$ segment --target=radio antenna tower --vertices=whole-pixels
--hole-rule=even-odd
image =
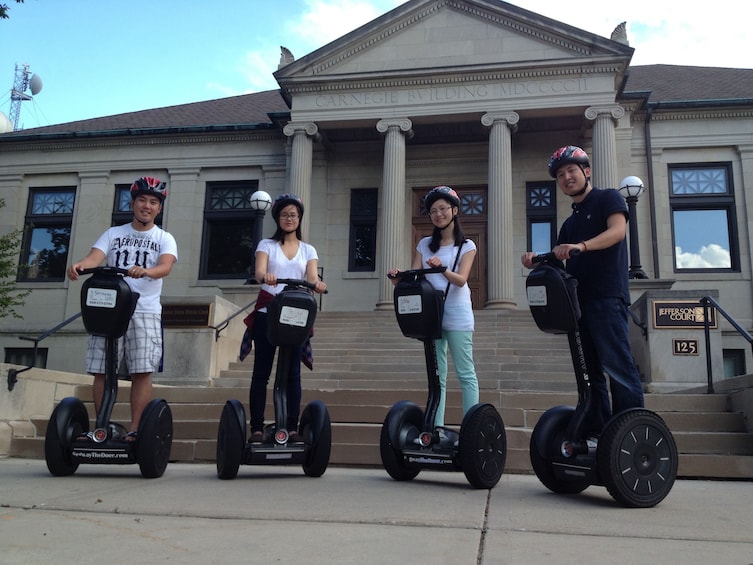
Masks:
[[[34,95],[38,94],[42,88],[42,80],[38,75],[29,73],[29,64],[24,64],[20,66],[16,63],[15,70],[15,76],[13,88],[11,94],[11,102],[9,119],[13,125],[13,131],[17,131],[21,129],[19,120],[20,116],[21,104],[24,101],[32,100]],[[32,94],[26,94],[27,90]]]

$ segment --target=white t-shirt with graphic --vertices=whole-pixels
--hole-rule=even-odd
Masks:
[[[133,266],[148,268],[156,266],[161,255],[166,254],[172,255],[177,259],[177,244],[173,236],[169,233],[156,226],[146,231],[136,231],[130,223],[110,228],[100,236],[93,246],[105,253],[107,266],[127,269]],[[160,299],[163,283],[162,278],[154,279],[147,277],[137,278],[125,277],[124,279],[133,291],[140,294],[135,312],[140,312],[161,314],[161,306]]]

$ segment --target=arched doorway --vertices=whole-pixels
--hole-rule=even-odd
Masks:
[[[471,292],[473,308],[480,309],[484,307],[487,297],[487,186],[475,186],[461,187],[453,186],[460,197],[461,201],[460,221],[465,236],[476,244],[477,254],[468,281]],[[423,204],[423,198],[432,187],[413,188],[412,203],[412,229],[413,252],[418,241],[423,237],[431,235],[433,227]]]

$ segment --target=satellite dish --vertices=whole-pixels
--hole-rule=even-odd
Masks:
[[[36,95],[41,91],[43,84],[41,79],[38,74],[34,74],[31,78],[29,84],[32,95]]]
[[[0,112],[0,134],[9,132],[13,131],[13,124],[6,115],[2,112]]]

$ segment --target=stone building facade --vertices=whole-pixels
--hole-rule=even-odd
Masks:
[[[161,222],[178,240],[180,260],[165,283],[165,304],[212,305],[204,328],[215,324],[255,299],[257,287],[248,283],[255,237],[273,232],[272,218],[257,215],[248,207],[248,195],[262,189],[274,197],[287,191],[300,195],[305,203],[304,237],[318,249],[323,276],[331,289],[322,304],[324,310],[353,312],[392,308],[391,287],[384,274],[389,268],[409,265],[415,241],[430,229],[420,201],[430,187],[444,183],[460,191],[464,229],[480,249],[471,283],[475,309],[527,310],[522,252],[549,248],[571,207],[546,173],[548,155],[562,144],[582,145],[591,156],[594,186],[617,188],[623,178],[635,174],[647,188],[636,204],[634,224],[644,278],[630,284],[634,301],[651,289],[713,294],[745,329],[753,326],[750,202],[753,178],[753,70],[666,66],[630,67],[633,51],[621,25],[607,39],[497,0],[412,0],[299,60],[286,56],[275,74],[280,90],[0,134],[0,190],[6,205],[0,212],[1,232],[26,228],[18,287],[33,290],[18,318],[1,320],[0,339],[8,363],[29,357],[18,337],[38,335],[79,312],[79,287],[63,278],[64,266],[85,254],[98,235],[112,224],[129,219],[124,190],[137,176],[150,175],[168,181],[170,192]],[[47,367],[80,372],[83,334],[76,321],[44,342]],[[195,357],[197,329],[187,325],[174,331],[172,346],[184,349],[182,373],[215,373],[234,353],[234,342],[208,359]],[[721,319],[719,326],[724,361],[733,373],[753,366],[747,343]],[[207,348],[215,336],[207,330]]]

